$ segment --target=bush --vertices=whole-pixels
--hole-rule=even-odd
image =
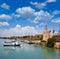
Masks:
[[[43,34],[40,38],[41,41],[43,38]]]
[[[49,38],[47,44],[48,47],[53,47],[56,41],[57,40],[53,38]]]

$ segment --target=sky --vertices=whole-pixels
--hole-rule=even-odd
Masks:
[[[48,29],[51,30],[59,31],[60,29],[60,0],[0,0],[0,37],[13,36],[19,36],[32,35],[41,34],[43,31],[45,27],[45,25],[48,25]]]

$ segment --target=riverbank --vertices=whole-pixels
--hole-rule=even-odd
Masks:
[[[2,37],[0,38],[6,39],[10,39],[10,40],[14,39],[15,40],[19,40],[28,44],[36,44],[44,46],[46,46],[54,48],[60,49],[60,43],[58,39],[55,41],[54,37],[50,39],[49,38],[47,42],[49,43],[47,45],[46,41],[41,40],[43,39],[43,36],[41,35],[36,35],[34,36],[27,36],[15,37],[17,36],[9,37]]]

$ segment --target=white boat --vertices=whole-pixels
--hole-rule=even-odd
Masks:
[[[5,41],[3,45],[6,46],[20,46],[20,44],[16,41]]]

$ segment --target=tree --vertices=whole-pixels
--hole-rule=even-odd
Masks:
[[[48,47],[53,47],[56,41],[57,40],[53,38],[49,38],[47,44]]]
[[[48,32],[51,33],[51,30]]]
[[[59,33],[60,35],[60,30],[58,31]]]
[[[43,38],[43,35],[41,35],[40,40],[44,39]]]
[[[54,29],[53,32],[53,36],[55,32],[55,31]]]

